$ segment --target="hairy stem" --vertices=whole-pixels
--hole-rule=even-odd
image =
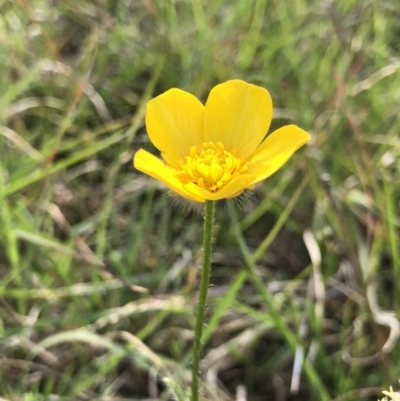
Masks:
[[[193,351],[192,376],[192,384],[191,401],[198,401],[199,397],[199,368],[202,345],[202,334],[204,323],[204,316],[209,285],[211,261],[213,234],[213,226],[215,205],[215,201],[206,201],[204,209],[204,220],[203,243],[203,256],[201,274],[201,279],[195,327],[195,337]]]

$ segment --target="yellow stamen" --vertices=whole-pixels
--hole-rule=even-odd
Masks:
[[[191,182],[195,183],[200,187],[213,192],[217,191],[235,177],[247,171],[248,167],[243,159],[236,157],[237,152],[234,148],[230,151],[225,150],[223,143],[219,142],[206,142],[202,144],[203,149],[199,151],[196,145],[189,150],[189,155],[179,161],[179,168],[174,170],[175,175],[185,184]]]

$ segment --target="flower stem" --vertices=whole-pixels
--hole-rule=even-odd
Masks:
[[[203,256],[201,274],[201,279],[197,312],[195,326],[195,335],[193,351],[191,397],[191,401],[198,401],[199,397],[199,368],[202,345],[202,334],[204,322],[204,316],[210,276],[211,259],[213,235],[213,228],[215,204],[214,201],[207,200],[205,203],[204,212],[203,250]]]

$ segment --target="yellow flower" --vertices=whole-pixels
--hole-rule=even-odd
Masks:
[[[198,99],[189,93],[176,88],[171,89],[148,102],[146,113],[146,125],[149,137],[156,148],[161,152],[163,161],[142,149],[135,154],[134,165],[137,169],[161,181],[173,191],[184,197],[197,202],[236,197],[246,189],[253,189],[255,184],[267,178],[279,169],[297,149],[311,139],[308,133],[294,125],[285,126],[272,133],[263,141],[272,120],[272,100],[267,90],[240,80],[231,80],[213,88],[204,106]]]
[[[398,392],[393,392],[393,389],[391,385],[390,387],[390,391],[382,391],[382,393],[389,397],[391,401],[400,401],[400,393]],[[390,400],[386,397],[385,397],[380,401],[388,401]]]

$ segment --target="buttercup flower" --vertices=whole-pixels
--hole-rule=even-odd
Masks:
[[[240,80],[231,80],[213,88],[204,106],[198,99],[189,93],[175,88],[167,91],[148,102],[146,113],[146,125],[148,134],[155,147],[161,152],[162,160],[142,149],[135,154],[134,161],[135,168],[161,181],[173,191],[190,200],[200,202],[236,197],[246,189],[253,189],[255,184],[267,178],[279,169],[297,149],[309,141],[310,137],[308,133],[294,125],[285,126],[272,133],[263,141],[272,120],[272,100],[267,90]]]

